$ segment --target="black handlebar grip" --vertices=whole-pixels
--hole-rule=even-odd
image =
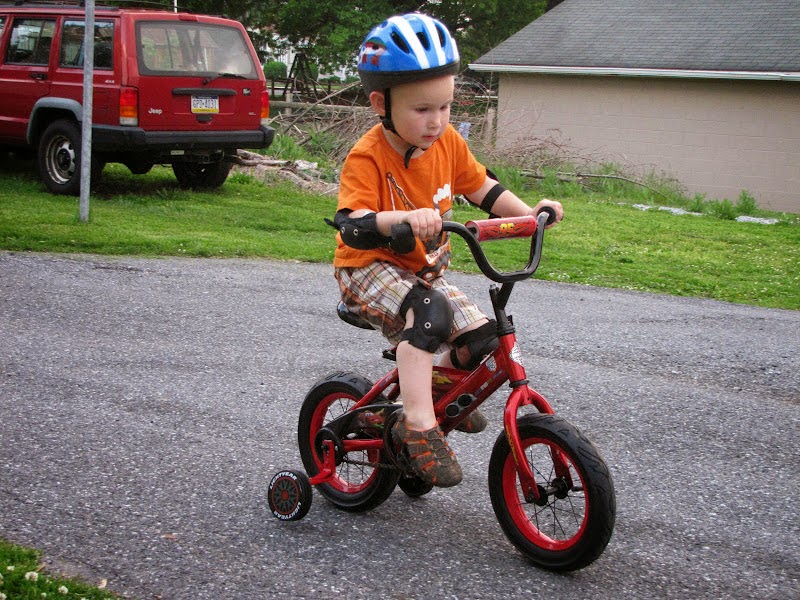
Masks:
[[[413,251],[416,246],[416,241],[411,226],[407,223],[398,223],[391,226],[391,237],[390,248],[399,254],[407,254]]]
[[[546,225],[550,225],[555,223],[557,218],[556,210],[548,206],[543,206],[540,210],[537,216],[543,212],[548,214],[548,218],[546,224]]]

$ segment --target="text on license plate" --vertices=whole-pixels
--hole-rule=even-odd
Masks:
[[[192,113],[219,113],[219,96],[191,96],[191,109]]]

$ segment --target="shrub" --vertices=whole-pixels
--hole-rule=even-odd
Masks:
[[[694,212],[702,213],[706,211],[707,202],[706,199],[705,194],[696,194],[690,202],[688,206],[688,210]]]
[[[757,210],[757,202],[750,193],[745,190],[742,190],[736,204],[736,211],[741,215],[751,215]]]
[[[725,199],[720,201],[712,201],[707,204],[708,212],[718,218],[726,220],[735,220],[737,215],[736,209],[730,200]]]
[[[308,153],[290,136],[282,134],[277,134],[268,150],[268,155],[281,160],[288,160],[309,159]]]
[[[286,64],[280,61],[270,60],[264,64],[263,69],[266,78],[271,80],[284,79],[287,77],[288,72],[288,68]]]

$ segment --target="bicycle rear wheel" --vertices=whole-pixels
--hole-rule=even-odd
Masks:
[[[530,465],[541,496],[539,502],[527,502],[522,494],[510,446],[504,433],[498,437],[493,450],[489,467],[489,487],[493,509],[505,534],[521,553],[538,566],[555,571],[569,571],[586,567],[601,555],[612,535],[616,509],[613,481],[607,467],[594,445],[573,426],[560,417],[546,414],[521,416],[518,423],[523,455]],[[569,477],[558,477],[553,455],[560,455],[569,469]]]
[[[400,474],[397,470],[390,468],[389,460],[383,450],[364,450],[344,454],[331,483],[318,484],[317,490],[328,500],[341,509],[356,512],[371,510],[386,500],[391,494],[397,484]],[[305,398],[300,414],[298,426],[298,441],[301,457],[307,473],[311,476],[316,475],[323,467],[323,457],[315,443],[317,432],[328,423],[346,412],[369,391],[372,385],[367,379],[352,373],[335,373],[315,384]],[[356,439],[382,438],[382,430],[375,427],[361,429],[349,436]],[[380,395],[378,401],[386,402]]]

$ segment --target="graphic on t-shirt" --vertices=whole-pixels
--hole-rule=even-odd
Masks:
[[[427,265],[416,274],[425,280],[431,280],[442,275],[449,265],[451,253],[449,242],[449,234],[442,231],[440,235],[424,242]],[[393,209],[410,211],[417,208],[411,201],[391,173],[387,172],[386,176],[389,186]],[[432,199],[435,209],[441,213],[440,203],[451,197],[451,188],[449,183],[438,189],[436,194]],[[452,209],[448,209],[442,217],[446,221],[452,217]],[[398,207],[395,197],[403,207]]]
[[[404,191],[399,185],[393,176],[391,172],[387,172],[386,176],[389,184],[389,188],[391,196],[393,210],[399,210],[395,202],[395,195],[399,198],[402,204],[402,210],[408,211],[415,210],[416,206],[410,201]]]
[[[439,205],[442,200],[451,199],[452,197],[451,187],[449,183],[446,183],[441,189],[440,187],[433,199],[435,207],[439,210]]]

